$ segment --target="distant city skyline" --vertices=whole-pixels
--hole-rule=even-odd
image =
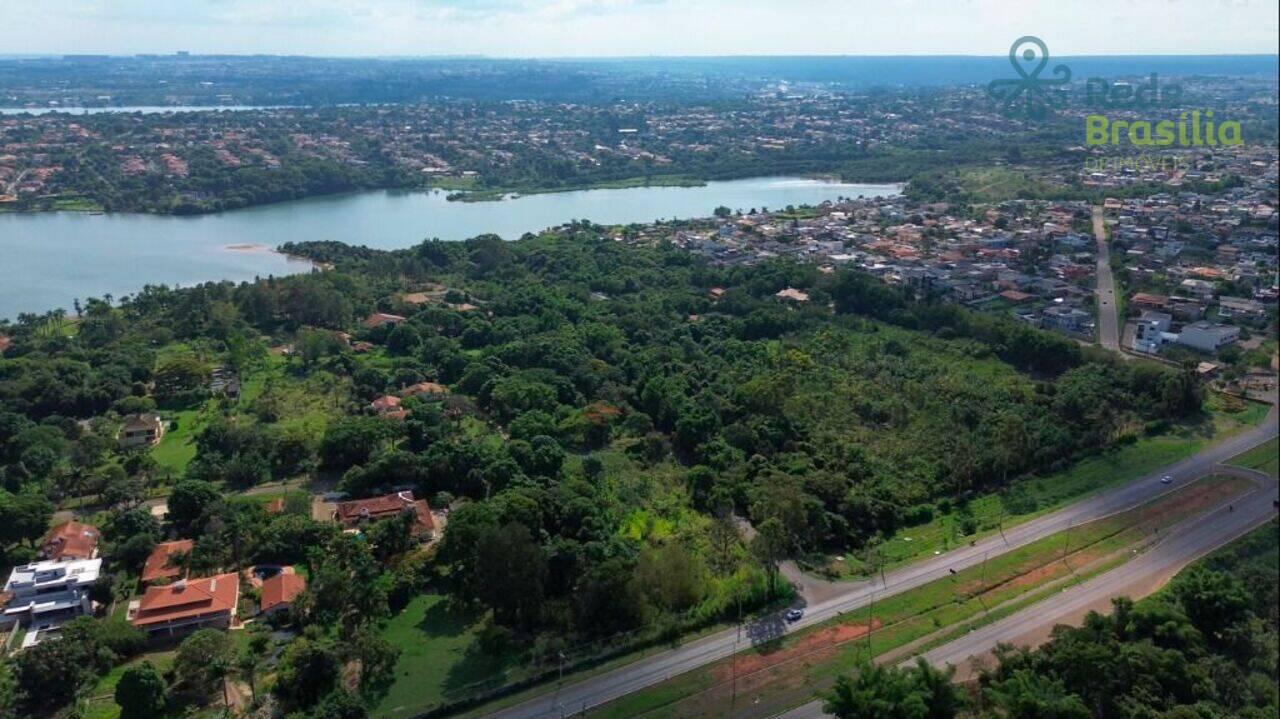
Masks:
[[[746,55],[1002,55],[1014,38],[1031,33],[1044,39],[1053,55],[1275,54],[1280,32],[1280,8],[1274,0],[1132,0],[1080,0],[1072,3],[1001,0],[908,0],[891,4],[832,0],[415,0],[190,0],[179,5],[162,0],[48,0],[24,4],[3,0],[9,4],[0,54],[120,54],[190,52],[194,54],[285,54],[331,56],[483,55],[493,57],[570,57]]]

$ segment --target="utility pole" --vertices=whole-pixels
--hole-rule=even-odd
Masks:
[[[871,637],[874,624],[874,609],[875,593],[873,588],[871,594],[868,615],[868,621],[866,637],[867,637],[867,648],[870,655],[871,650]]]
[[[559,674],[555,693],[553,699],[553,706],[558,710],[562,718],[564,710],[562,704],[559,700],[559,695],[563,682],[563,673],[566,657],[563,651],[559,651],[557,654],[559,662],[558,674]]]
[[[887,580],[885,576],[884,567],[885,562],[881,549],[877,547],[877,552],[876,556],[880,575],[882,582],[882,586],[887,589]]]
[[[731,708],[736,706],[736,661],[738,653],[738,646],[741,638],[742,626],[741,590],[735,589],[735,598],[738,609],[737,631],[735,638],[731,663],[732,686],[731,693]]]

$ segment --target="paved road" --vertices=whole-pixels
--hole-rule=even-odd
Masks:
[[[539,719],[565,716],[594,707],[729,656],[748,645],[772,640],[780,635],[829,620],[839,614],[863,607],[878,597],[891,596],[949,575],[949,570],[976,566],[987,555],[995,556],[1082,523],[1121,512],[1147,502],[1209,472],[1215,465],[1277,435],[1277,412],[1274,406],[1265,423],[1209,448],[1192,457],[1140,479],[1007,530],[970,545],[887,573],[883,585],[878,579],[849,583],[843,595],[806,607],[804,619],[789,625],[776,613],[746,626],[740,635],[736,629],[725,630],[619,668],[560,688],[489,715],[501,719]],[[1167,473],[1174,477],[1173,485],[1160,484],[1158,477]]]
[[[1102,209],[1094,206],[1092,216],[1093,228],[1097,245],[1096,283],[1098,300],[1098,316],[1097,323],[1099,342],[1103,348],[1113,351],[1120,352],[1118,308],[1115,293],[1115,286],[1110,263],[1109,245],[1107,241]]]
[[[978,629],[921,656],[937,667],[956,666],[966,675],[979,664],[988,663],[990,653],[999,642],[1020,645],[1041,643],[1054,625],[1077,624],[1091,610],[1107,612],[1113,597],[1142,597],[1154,591],[1183,567],[1265,523],[1275,516],[1274,502],[1279,496],[1276,480],[1264,474],[1232,467],[1219,467],[1214,472],[1248,477],[1258,482],[1258,487],[1243,497],[1234,498],[1211,511],[1183,522],[1166,534],[1162,541],[1123,565],[1028,607],[1003,619]],[[825,719],[821,701],[813,701],[780,715],[774,719]],[[902,664],[911,666],[917,660],[913,657]]]
[[[1021,644],[1043,639],[1055,624],[1076,623],[1090,610],[1106,611],[1114,597],[1145,595],[1162,584],[1181,568],[1270,520],[1275,514],[1274,501],[1278,498],[1276,482],[1265,474],[1250,472],[1260,483],[1257,489],[1222,506],[1178,525],[1159,543],[1122,566],[1066,590],[1004,619],[981,628],[923,655],[934,666],[961,665],[972,657],[980,657],[993,650],[998,642]]]

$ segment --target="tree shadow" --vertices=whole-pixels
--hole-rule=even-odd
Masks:
[[[781,648],[781,639],[786,633],[787,624],[782,613],[774,612],[748,623],[744,628],[746,638],[761,653],[768,653]]]
[[[435,602],[425,610],[423,617],[415,627],[428,638],[456,637],[466,633],[482,619],[472,610],[450,600]]]
[[[518,664],[519,652],[509,647],[505,648],[498,654],[489,654],[477,640],[469,644],[455,663],[448,669],[443,684],[446,696],[458,693],[462,695],[472,695],[503,686],[509,681],[508,670]]]

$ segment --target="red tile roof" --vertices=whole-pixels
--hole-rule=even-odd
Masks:
[[[98,542],[100,534],[96,527],[75,521],[68,521],[54,527],[42,540],[42,552],[48,560],[77,560],[93,558]]]
[[[388,395],[384,395],[372,401],[370,407],[379,412],[394,410],[400,406],[402,401],[399,397]]]
[[[211,577],[179,581],[169,585],[148,587],[140,601],[138,611],[132,622],[137,628],[184,619],[227,612],[234,615],[239,597],[239,577],[234,572]]]
[[[396,324],[405,320],[404,317],[392,314],[384,313],[373,313],[362,322],[363,326],[370,329],[382,326],[388,324]]]
[[[141,579],[144,583],[148,583],[163,579],[170,579],[182,576],[185,572],[181,566],[177,566],[171,563],[176,555],[189,554],[194,548],[194,540],[180,540],[176,541],[159,543],[147,559],[141,574]]]
[[[405,388],[399,392],[399,397],[406,397],[425,394],[430,395],[448,395],[448,390],[445,386],[438,383],[430,382],[421,382]]]
[[[339,503],[335,512],[335,519],[347,527],[353,527],[364,521],[376,521],[397,516],[403,511],[410,510],[415,514],[414,534],[432,531],[435,524],[426,500],[415,500],[412,492],[406,491],[398,493],[365,499],[348,501]]]
[[[260,609],[264,612],[280,605],[290,603],[301,592],[306,588],[306,581],[304,577],[293,572],[291,567],[284,571],[263,581],[261,589]]]

